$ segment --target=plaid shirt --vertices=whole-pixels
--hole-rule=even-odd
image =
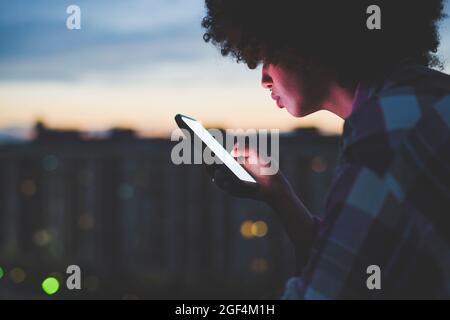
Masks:
[[[282,299],[450,299],[450,76],[421,66],[405,66],[396,71],[381,86],[361,87],[351,115],[345,120],[340,156],[327,202],[325,217],[321,223],[311,257],[301,276],[292,278],[288,282]],[[378,265],[381,271],[381,289],[368,290],[367,281],[371,274],[367,269],[369,265]]]

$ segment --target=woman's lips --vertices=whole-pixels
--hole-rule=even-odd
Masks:
[[[271,95],[272,99],[276,101],[277,106],[280,108],[284,108],[285,107],[281,104],[280,99],[280,97],[272,93]]]

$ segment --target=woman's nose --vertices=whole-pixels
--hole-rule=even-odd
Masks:
[[[267,89],[271,89],[273,84],[273,80],[269,74],[268,69],[268,65],[263,65],[262,71],[262,75],[261,84],[263,88]]]

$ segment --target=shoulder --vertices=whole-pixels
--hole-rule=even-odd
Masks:
[[[344,126],[342,152],[347,161],[365,164],[378,173],[382,174],[400,147],[414,135],[418,135],[430,145],[448,143],[450,123],[450,76],[428,68],[414,66],[416,67],[405,68],[393,75],[371,94],[370,98],[363,103],[352,115],[346,119]]]
[[[344,200],[353,199],[364,204],[382,195],[392,195],[401,203],[407,202],[409,207],[423,213],[438,229],[443,228],[442,234],[448,234],[449,227],[448,210],[450,206],[450,143],[450,77],[437,71],[418,69],[410,75],[391,82],[365,102],[345,123],[340,163],[335,181],[336,189],[346,189]],[[382,208],[385,198],[381,198],[378,208]]]

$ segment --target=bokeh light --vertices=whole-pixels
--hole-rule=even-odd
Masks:
[[[49,295],[52,295],[56,293],[59,289],[59,282],[56,278],[52,277],[47,277],[42,283],[42,288],[45,293]]]
[[[10,272],[9,275],[11,279],[14,283],[19,284],[25,281],[26,277],[26,273],[25,272],[22,268],[16,267],[17,268],[13,268]]]
[[[59,164],[58,158],[54,155],[46,155],[43,159],[43,160],[42,164],[44,169],[47,171],[53,171],[57,169]]]
[[[251,234],[256,237],[263,237],[267,234],[268,230],[268,228],[267,224],[263,221],[258,221],[254,223],[253,223],[251,227]]]
[[[21,186],[21,192],[26,196],[30,197],[34,195],[36,191],[36,185],[34,181],[30,179],[28,179],[24,181]]]
[[[240,232],[243,238],[250,239],[256,237],[261,238],[267,235],[268,229],[267,223],[263,221],[257,221],[255,222],[251,220],[246,220],[241,224],[240,231]]]
[[[248,239],[253,237],[252,231],[252,227],[253,223],[251,220],[247,220],[242,223],[240,228],[240,232],[242,236],[243,237]]]
[[[327,164],[324,158],[319,156],[316,156],[312,159],[311,164],[311,169],[316,173],[320,173],[324,172],[327,168]]]
[[[3,268],[1,266],[0,269],[0,279],[2,279],[3,278],[5,273]]]
[[[263,273],[267,272],[268,268],[268,263],[266,259],[262,258],[256,258],[252,260],[251,265],[251,270],[256,273]]]
[[[125,183],[120,186],[118,191],[121,198],[125,200],[128,200],[132,198],[134,194],[134,187],[129,184]]]
[[[33,236],[33,240],[36,245],[42,247],[48,245],[51,240],[51,235],[49,231],[47,230],[39,230],[35,232]]]

